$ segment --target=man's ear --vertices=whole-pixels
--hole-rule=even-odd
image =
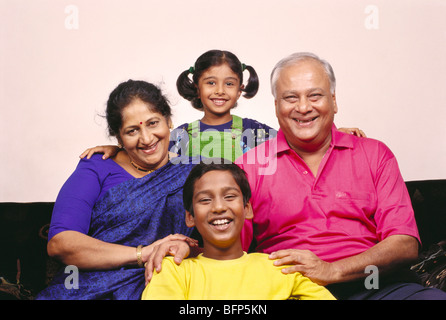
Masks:
[[[336,94],[334,93],[333,92],[332,97],[334,108],[334,113],[336,114],[338,112],[338,108],[336,100]]]
[[[245,219],[252,219],[253,217],[253,211],[251,203],[250,204],[249,200],[245,206],[244,211],[245,209]]]
[[[186,222],[187,227],[194,227],[195,225],[194,217],[190,214],[190,212],[186,210],[185,222]]]
[[[278,103],[277,99],[274,100],[275,108],[275,114],[277,118],[278,116]]]

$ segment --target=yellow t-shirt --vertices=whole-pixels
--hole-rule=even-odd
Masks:
[[[285,274],[281,272],[282,266],[278,267],[273,265],[273,261],[269,259],[267,254],[259,253],[244,254],[242,257],[234,260],[216,260],[207,258],[200,255],[195,258],[185,259],[179,266],[174,262],[172,257],[165,257],[162,263],[162,272],[154,274],[153,278],[142,294],[142,299],[147,300],[276,300],[297,299],[308,300],[312,299],[331,300],[335,299],[331,293],[324,287],[318,285],[299,273]]]

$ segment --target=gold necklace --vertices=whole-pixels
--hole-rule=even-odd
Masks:
[[[151,173],[152,172],[156,170],[150,170],[144,169],[135,164],[133,161],[130,161],[131,165],[136,169],[143,172],[147,173]]]

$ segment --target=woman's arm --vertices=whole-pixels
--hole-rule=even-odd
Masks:
[[[49,256],[53,257],[68,265],[75,265],[80,269],[108,269],[117,268],[126,265],[137,264],[136,248],[108,243],[93,238],[77,231],[64,231],[55,235],[48,243],[47,249]]]
[[[103,161],[99,159],[81,160],[76,169],[61,188],[54,207],[49,235],[48,250],[49,255],[58,259],[64,263],[74,265],[82,269],[107,269],[120,267],[126,265],[137,265],[136,247],[120,245],[104,242],[88,236],[92,211],[97,200],[104,192],[117,183],[127,181],[128,177],[124,176],[119,180],[109,183],[105,179],[109,174],[108,165],[112,160]],[[190,239],[183,235],[173,235],[157,241],[141,250],[142,265],[147,260],[154,246],[170,239]],[[113,164],[112,168],[117,167]]]
[[[82,233],[75,231],[64,231],[55,235],[48,243],[48,254],[68,265],[76,265],[79,269],[100,270],[104,270],[116,268],[129,265],[138,265],[137,252],[137,248],[123,245],[108,243],[91,237]],[[177,234],[170,235],[151,244],[142,248],[141,253],[142,265],[148,260],[153,250],[153,248],[165,242],[179,240],[190,242],[192,244],[194,240],[184,235]]]

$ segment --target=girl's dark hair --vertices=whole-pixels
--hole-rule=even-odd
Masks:
[[[148,104],[151,110],[151,111],[160,113],[168,120],[171,116],[171,109],[167,99],[166,98],[158,87],[150,83],[143,81],[136,81],[131,79],[118,85],[111,93],[107,102],[106,111],[106,117],[108,125],[108,131],[111,136],[119,137],[119,131],[122,125],[123,120],[122,117],[122,110],[126,107],[135,99],[139,99]]]
[[[259,87],[259,79],[256,72],[252,66],[242,64],[238,58],[232,53],[228,51],[216,50],[210,50],[201,55],[196,61],[194,66],[182,72],[178,78],[176,83],[179,94],[184,98],[191,101],[193,107],[199,110],[203,110],[203,106],[201,100],[199,99],[197,87],[198,87],[198,82],[203,72],[209,68],[215,66],[220,66],[226,62],[233,72],[238,75],[241,84],[243,84],[243,70],[248,70],[250,75],[247,83],[245,87],[242,91],[244,92],[243,96],[249,99],[255,96]],[[193,75],[192,80],[188,77],[191,72]]]
[[[205,162],[207,163],[201,162],[195,166],[190,172],[184,184],[183,189],[183,205],[185,209],[190,212],[192,216],[194,216],[193,205],[193,196],[194,192],[195,182],[202,177],[205,173],[216,170],[223,171],[229,171],[232,175],[237,184],[242,192],[244,205],[247,204],[251,197],[251,191],[249,183],[244,170],[237,165],[233,163],[225,163],[225,159],[214,159],[211,163]]]

